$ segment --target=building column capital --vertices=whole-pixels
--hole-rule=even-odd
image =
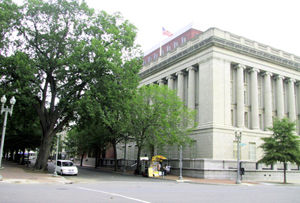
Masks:
[[[261,71],[259,69],[255,68],[250,68],[249,71],[250,73],[254,72],[259,73]]]
[[[160,85],[161,85],[165,83],[165,80],[164,79],[160,79],[156,82]]]
[[[275,78],[276,80],[280,80],[278,79],[283,80],[286,78],[284,76],[280,75],[275,75],[274,79]]]
[[[193,66],[189,66],[191,67],[186,68],[186,72],[187,70],[188,72],[192,70],[195,71],[198,69]]]
[[[246,69],[246,66],[242,64],[238,64],[234,67],[237,69],[241,69],[239,68],[243,69]]]
[[[166,77],[166,80],[170,80],[170,79],[174,80],[176,78],[172,75],[170,75]]]
[[[177,76],[186,74],[183,72],[185,71],[178,71],[178,73],[177,71],[175,75]]]
[[[290,83],[296,83],[296,79],[290,78],[285,79]]]
[[[261,76],[262,75],[263,76],[268,76],[272,77],[273,75],[271,72],[266,71],[262,72]]]

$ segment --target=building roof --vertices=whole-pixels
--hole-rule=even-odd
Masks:
[[[280,65],[287,68],[296,70],[300,72],[300,57],[272,47],[237,35],[217,28],[210,28],[187,43],[182,47],[176,49],[170,52],[165,55],[161,56],[155,61],[144,65],[140,72],[140,76],[143,78],[147,77],[147,76],[159,71],[172,64],[189,56],[197,53],[209,47],[215,46],[252,57],[256,58],[276,64]],[[175,38],[173,38],[166,40],[168,42]]]

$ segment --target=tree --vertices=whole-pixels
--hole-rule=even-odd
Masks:
[[[21,151],[25,152],[25,150],[36,150],[40,143],[41,136],[42,134],[41,129],[39,125],[39,120],[37,114],[31,113],[34,112],[33,107],[24,102],[27,100],[19,99],[14,107],[14,111],[11,119],[9,120],[7,128],[7,135],[5,139],[5,143],[4,147],[6,152],[11,151],[17,151],[21,150]],[[22,95],[17,95],[17,98],[22,98]]]
[[[137,171],[139,171],[140,163],[139,159],[141,152],[147,144],[156,145],[174,145],[172,144],[184,145],[190,143],[191,139],[187,135],[192,132],[195,123],[194,122],[195,115],[193,111],[189,110],[177,96],[175,91],[171,90],[166,87],[162,87],[155,85],[148,86],[144,86],[138,89],[131,103],[130,123],[128,127],[130,136],[132,136],[136,143],[138,148],[137,159]]]
[[[79,154],[81,158],[80,162],[81,167],[82,166],[84,155],[89,152],[93,150],[99,151],[107,143],[104,136],[98,135],[102,132],[98,125],[93,122],[91,122],[83,128],[78,128],[78,126],[73,126],[73,127],[68,133],[64,142],[68,154],[74,157]],[[97,167],[97,163],[95,163],[95,167]]]
[[[264,152],[263,158],[258,161],[269,165],[274,163],[279,162],[283,163],[284,167],[284,183],[287,183],[286,176],[287,162],[300,164],[300,142],[298,136],[295,135],[295,123],[290,121],[286,118],[280,119],[275,119],[273,123],[273,127],[269,129],[273,131],[273,134],[269,137],[261,138],[265,142],[261,146]]]
[[[2,60],[1,66],[5,68],[5,77],[0,82],[8,84],[18,81],[18,92],[29,91],[28,96],[35,100],[35,108],[38,114],[42,131],[42,137],[35,169],[45,169],[53,137],[75,117],[78,106],[86,93],[91,90],[104,89],[110,89],[111,80],[116,81],[124,75],[126,71],[133,73],[138,69],[136,65],[138,50],[134,44],[134,40],[136,36],[136,28],[118,14],[110,15],[105,12],[96,12],[88,7],[84,1],[55,0],[48,2],[40,0],[27,0],[19,10],[22,17],[19,24],[9,30],[8,36],[14,34],[14,38],[7,50],[12,50],[4,57],[11,60]],[[106,97],[99,91],[99,98],[102,99]],[[127,88],[121,85],[120,91]]]
[[[7,41],[6,38],[8,37],[9,31],[11,28],[12,27],[18,23],[18,19],[20,18],[20,14],[16,11],[18,11],[17,5],[15,4],[10,0],[0,0],[0,47],[2,52],[5,46]],[[1,53],[0,55],[1,57]]]

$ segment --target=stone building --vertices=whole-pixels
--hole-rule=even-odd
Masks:
[[[261,138],[272,134],[266,129],[271,126],[274,117],[287,117],[293,121],[297,120],[297,131],[299,135],[300,95],[300,57],[277,49],[272,47],[216,28],[211,28],[204,32],[198,30],[192,27],[187,27],[167,40],[161,47],[156,47],[145,54],[143,67],[140,72],[141,80],[140,85],[156,84],[161,85],[166,85],[171,89],[175,89],[178,95],[188,107],[197,111],[196,121],[198,125],[197,129],[191,134],[194,144],[190,147],[185,147],[183,151],[183,175],[207,178],[235,178],[236,174],[237,143],[235,137],[236,130],[242,132],[241,145],[241,164],[245,171],[244,179],[281,180],[283,166],[279,164],[268,166],[256,163],[262,157],[262,151],[259,147],[262,143]],[[174,173],[178,170],[178,148],[165,146],[165,150],[157,151],[168,157]],[[299,166],[288,164],[288,176],[300,179]],[[135,159],[135,146],[133,142],[126,147],[130,158]],[[120,159],[123,151],[120,145]]]

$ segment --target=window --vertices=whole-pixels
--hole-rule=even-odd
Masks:
[[[152,57],[150,55],[148,58],[148,62],[149,64],[152,60]]]
[[[263,129],[263,118],[262,114],[259,114],[259,127],[262,131]]]
[[[155,61],[158,57],[158,54],[156,53],[154,53],[154,59]]]
[[[234,111],[235,110],[231,109],[231,125],[234,126]]]
[[[70,166],[73,166],[73,163],[71,162],[62,162],[63,167],[64,166],[68,166],[66,167]]]
[[[245,127],[249,128],[248,121],[248,112],[245,112],[244,115],[244,123]]]
[[[252,142],[250,142],[249,145],[249,160],[254,161],[256,161],[256,143]]]
[[[173,45],[174,45],[174,50],[177,46],[178,48],[178,42],[176,40]]]
[[[167,45],[167,52],[171,51],[171,46],[169,45]]]
[[[181,39],[181,44],[184,44],[186,41],[186,37],[184,35]]]

